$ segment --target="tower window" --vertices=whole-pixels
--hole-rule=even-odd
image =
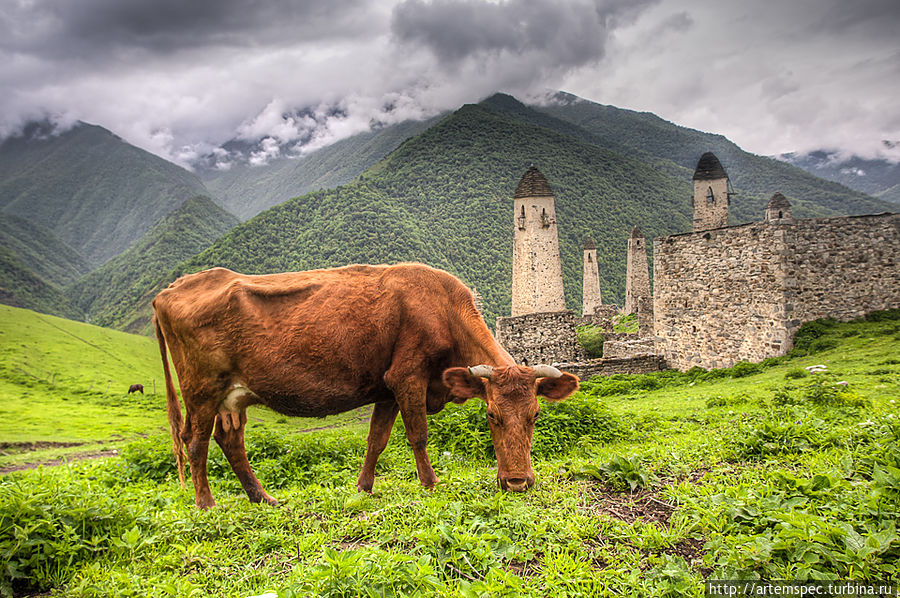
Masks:
[[[587,256],[587,261],[590,262],[592,262],[591,254],[589,252]]]
[[[526,217],[524,204],[521,208],[521,213],[519,217],[517,218],[518,222],[518,228],[521,230],[525,230],[525,225]]]
[[[551,223],[546,213],[546,209],[542,208],[541,218],[542,228],[547,228],[549,227]]]
[[[783,213],[784,212],[780,211],[778,213],[778,218],[781,219],[783,218]]]
[[[709,186],[708,191],[706,197],[707,203],[715,203],[715,197],[712,189]]]

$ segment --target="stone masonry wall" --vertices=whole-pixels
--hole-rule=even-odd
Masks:
[[[584,353],[577,341],[576,330],[576,318],[572,310],[559,312],[541,313],[505,318],[498,318],[496,326],[496,339],[520,365],[552,364],[560,362],[577,361],[584,358]]]
[[[696,365],[707,368],[730,366],[741,360],[757,361],[786,352],[791,346],[792,336],[803,322],[822,317],[850,319],[875,310],[900,307],[900,214],[883,214],[879,215],[757,223],[661,238],[655,240],[655,333],[662,337],[669,365],[684,370]]]
[[[642,374],[665,370],[667,366],[665,358],[659,355],[643,355],[643,356],[619,359],[615,358],[611,359],[603,358],[574,363],[562,363],[558,365],[560,370],[574,374],[582,380],[586,380],[593,376],[600,375],[627,374]]]
[[[672,236],[656,239],[654,263],[655,289],[654,298],[655,334],[664,338],[665,353],[670,366],[682,370],[695,366],[709,368],[730,366],[740,360],[758,361],[781,352],[790,339],[785,325],[785,306],[782,273],[780,267],[781,254],[786,251],[785,226],[754,223],[747,225]]]
[[[847,320],[859,317],[873,311],[900,307],[900,213],[820,219],[796,220],[794,226],[790,227],[784,264],[787,326],[791,337],[803,322],[825,317]]]

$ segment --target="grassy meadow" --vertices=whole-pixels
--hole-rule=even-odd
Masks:
[[[364,452],[367,424],[355,413],[325,420],[291,420],[256,409],[246,434],[249,458],[265,487],[282,502],[279,508],[250,504],[217,446],[211,446],[209,471],[217,508],[201,513],[193,505],[193,491],[179,487],[165,427],[163,396],[125,397],[129,383],[162,380],[155,341],[11,309],[2,318],[4,428],[0,441],[108,441],[120,437],[118,456],[13,472],[0,476],[0,594],[48,593],[54,596],[445,596],[703,596],[704,579],[842,579],[899,581],[900,536],[895,528],[900,508],[900,312],[883,312],[849,324],[822,320],[803,327],[793,355],[721,370],[591,378],[571,400],[543,406],[534,439],[535,488],[521,495],[498,492],[483,403],[475,399],[430,417],[429,453],[441,483],[433,492],[420,489],[400,421],[378,466],[373,495],[356,493],[355,482]],[[809,374],[811,365],[826,365],[826,373]],[[23,453],[2,457],[21,463]]]

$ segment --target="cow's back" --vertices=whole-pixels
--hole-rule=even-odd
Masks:
[[[448,290],[462,284],[448,274],[421,265],[405,264],[393,266],[355,266],[306,272],[251,276],[218,268],[182,277],[159,295],[153,304],[170,345],[179,375],[204,378],[207,390],[211,380],[224,384],[245,384],[266,404],[279,411],[296,415],[326,415],[390,397],[383,376],[391,365],[399,338],[414,335],[424,352],[444,350],[452,340],[447,328]]]

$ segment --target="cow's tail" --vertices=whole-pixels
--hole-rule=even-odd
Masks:
[[[181,435],[183,420],[178,396],[173,383],[169,365],[166,342],[157,317],[154,315],[155,330],[159,345],[162,359],[167,397],[167,413],[172,439],[172,446],[181,487],[185,488],[184,464],[185,460],[184,445]]]

